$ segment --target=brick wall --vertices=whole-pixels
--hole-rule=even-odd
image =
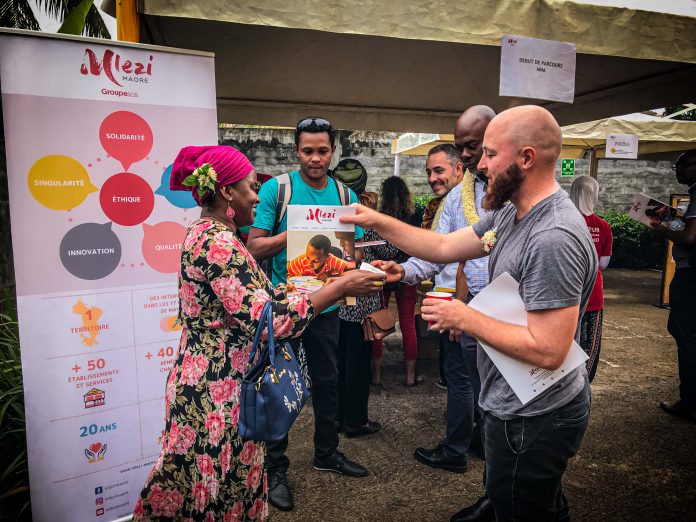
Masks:
[[[627,211],[636,193],[643,192],[666,202],[670,193],[683,193],[686,188],[676,183],[669,161],[600,160],[598,172],[600,191],[598,211],[613,210]],[[231,128],[220,130],[220,143],[235,146],[247,154],[258,171],[275,175],[297,168],[292,130],[282,129]],[[390,151],[391,141],[397,137],[397,133],[354,131],[339,131],[337,138],[337,147],[332,167],[343,157],[356,158],[364,164],[369,174],[368,190],[379,192],[380,183],[387,177],[393,175],[395,158]],[[425,175],[425,156],[401,156],[399,170],[414,194],[431,194]],[[589,171],[589,160],[577,160],[576,165],[576,175],[586,175]],[[560,178],[560,164],[557,168],[557,177],[567,191],[574,178]]]

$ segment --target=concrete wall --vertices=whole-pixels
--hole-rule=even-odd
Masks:
[[[643,192],[667,202],[670,193],[684,193],[686,188],[677,184],[673,173],[670,168],[672,162],[662,161],[599,160],[598,180],[600,187],[600,196],[597,211],[614,210],[627,211],[636,193]],[[230,128],[220,130],[220,143],[237,147],[248,155],[258,171],[275,175],[297,168],[292,129]],[[362,162],[369,174],[368,190],[379,192],[380,183],[387,177],[393,175],[395,158],[390,152],[391,141],[397,137],[397,133],[353,131],[340,131],[337,140],[337,147],[332,166],[345,157],[353,157]],[[425,175],[425,156],[401,156],[399,168],[400,175],[405,179],[413,194],[431,194]],[[577,160],[576,165],[576,175],[586,175],[589,171],[589,160]],[[557,168],[557,177],[564,188],[569,188],[573,178],[560,178],[560,164]]]
[[[674,173],[671,169],[672,161],[613,160],[600,160],[597,177],[600,188],[599,202],[597,209],[601,211],[614,210],[626,212],[632,203],[636,194],[642,192],[665,202],[669,202],[669,195],[673,193],[685,193],[687,188],[677,183]],[[589,173],[589,161],[576,161],[576,175],[585,175]],[[557,176],[562,187],[568,190],[574,178],[560,178],[560,165],[557,165]]]

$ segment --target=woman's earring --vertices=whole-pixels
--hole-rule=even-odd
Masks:
[[[231,220],[235,217],[236,213],[234,209],[230,206],[230,202],[228,200],[227,206],[226,213],[225,211],[227,218],[229,218]]]

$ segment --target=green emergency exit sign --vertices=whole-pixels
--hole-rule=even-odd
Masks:
[[[561,159],[561,177],[573,177],[575,174],[575,159]]]

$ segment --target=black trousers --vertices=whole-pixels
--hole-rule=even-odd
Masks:
[[[335,422],[338,406],[338,341],[339,325],[338,310],[318,315],[309,325],[301,337],[306,354],[309,373],[312,384],[311,394],[315,425],[314,439],[315,455],[319,458],[327,458],[335,452],[339,441]],[[269,473],[279,470],[287,471],[290,462],[285,453],[288,443],[287,435],[283,440],[266,443],[267,452],[266,466]]]
[[[584,388],[570,403],[548,413],[533,417],[519,417],[509,420],[502,420],[487,412],[483,412],[483,432],[486,465],[484,477],[487,493],[492,502],[498,522],[571,522],[569,506],[563,491],[561,481],[569,460],[579,449],[590,417],[590,388],[587,382]]]
[[[361,323],[340,320],[339,351],[339,406],[337,419],[346,427],[355,428],[365,425],[368,421],[368,408],[371,374],[371,365],[372,343],[365,341]]]
[[[680,384],[680,397],[683,402],[696,408],[696,269],[690,268],[680,268],[675,271],[675,275],[670,285],[670,312],[668,322],[668,331],[675,339],[678,351],[678,365]]]

